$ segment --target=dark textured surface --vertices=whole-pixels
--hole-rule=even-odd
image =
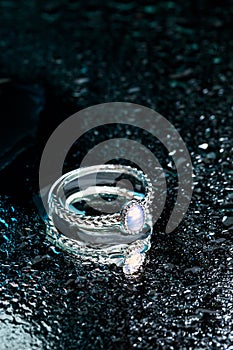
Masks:
[[[1,127],[0,150],[0,171],[9,165],[15,158],[32,144],[32,139],[36,137],[40,114],[44,106],[44,99],[43,88],[36,84],[17,84],[11,82],[4,78],[0,87],[0,95],[1,117],[2,123]]]
[[[105,6],[89,0],[82,4],[71,0],[63,3],[56,0],[43,2],[33,0],[29,2],[5,0],[1,2],[0,78],[42,83],[47,89],[47,104],[43,114],[37,144],[0,174],[1,182],[0,214],[1,278],[0,349],[182,349],[231,349],[233,345],[233,261],[232,228],[233,224],[232,113],[232,5],[230,1],[212,3],[208,1],[184,2],[108,2]],[[44,228],[31,198],[37,189],[38,164],[41,148],[49,133],[63,118],[80,109],[98,103],[111,101],[127,101],[139,103],[155,109],[169,119],[178,129],[190,150],[196,177],[192,204],[184,220],[177,230],[170,235],[163,234],[164,223],[167,218],[166,212],[156,226],[148,259],[140,276],[131,280],[126,279],[120,269],[77,264],[65,254],[46,243],[43,236]],[[176,185],[175,173],[167,153],[145,134],[143,142],[151,147],[167,171],[169,184]],[[97,138],[90,134],[82,139],[82,151],[77,151],[75,160],[68,159],[67,168],[71,167],[80,161],[82,154]],[[174,186],[170,186],[170,197],[175,194]],[[135,131],[132,136],[136,139],[141,136]],[[18,182],[12,183],[16,173]],[[168,212],[172,201],[168,201]],[[114,132],[121,134],[120,128]]]

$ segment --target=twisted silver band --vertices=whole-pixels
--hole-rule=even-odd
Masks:
[[[98,165],[78,169],[70,172],[64,175],[54,183],[50,190],[48,197],[49,213],[50,219],[54,219],[54,215],[68,224],[72,226],[77,226],[86,229],[105,229],[111,227],[117,227],[127,234],[138,234],[142,227],[132,230],[127,223],[127,219],[129,222],[129,212],[135,213],[144,217],[144,223],[146,216],[150,214],[150,208],[153,198],[153,193],[152,184],[148,176],[138,169],[128,166],[108,164]],[[105,193],[112,195],[116,194],[124,197],[130,199],[126,205],[121,208],[121,210],[114,213],[95,215],[87,215],[79,211],[70,209],[70,205],[72,201],[79,200],[93,191],[100,194]],[[85,188],[80,188],[79,183],[81,178],[90,175],[97,174],[100,172],[111,175],[112,173],[128,175],[138,182],[138,186],[141,187],[141,192],[137,193],[135,190],[131,191],[127,189],[119,187],[112,187],[108,185],[94,186],[86,184]]]

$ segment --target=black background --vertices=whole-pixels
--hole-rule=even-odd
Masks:
[[[89,1],[17,1],[3,0],[0,4],[0,88],[1,128],[0,157],[0,242],[1,246],[0,323],[0,349],[230,349],[233,342],[233,319],[232,210],[232,80],[233,76],[232,43],[232,1]],[[158,111],[174,124],[183,138],[190,152],[196,177],[192,203],[182,224],[170,236],[163,233],[175,193],[176,175],[170,158],[162,147],[154,140],[131,129],[132,138],[149,146],[159,159],[166,172],[169,186],[169,197],[166,210],[155,228],[148,260],[139,276],[128,280],[116,266],[107,267],[79,264],[58,249],[50,246],[44,238],[45,229],[34,200],[38,190],[38,166],[42,150],[49,135],[60,122],[78,110],[95,104],[113,101],[126,101],[145,105]],[[65,167],[71,169],[79,164],[88,147],[108,137],[109,132],[104,127],[97,138],[95,133],[85,135],[67,160]],[[112,129],[111,135],[121,136],[124,130],[120,127]],[[206,149],[201,148],[204,143],[209,144]]]

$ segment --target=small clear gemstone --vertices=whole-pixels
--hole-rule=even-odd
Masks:
[[[127,217],[126,221],[126,225],[129,231],[133,232],[137,232],[138,231],[143,227],[144,223],[144,213],[142,207],[138,204],[136,204],[134,205],[128,209]]]

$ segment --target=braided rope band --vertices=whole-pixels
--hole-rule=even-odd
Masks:
[[[130,229],[128,222],[129,220],[128,212],[133,209],[138,212],[142,211],[143,221],[150,212],[150,205],[153,199],[153,193],[152,184],[147,175],[140,170],[128,166],[108,164],[100,165],[77,169],[66,174],[56,181],[54,185],[51,187],[48,198],[50,220],[54,214],[64,221],[69,225],[75,225],[86,228],[94,228],[98,229],[112,227],[116,226],[121,228],[121,230],[129,234],[138,234],[142,227],[142,224],[138,229],[134,230]],[[132,176],[144,186],[145,192],[144,197],[141,199],[134,198],[125,205],[120,212],[98,215],[94,216],[81,214],[70,209],[62,199],[60,195],[60,190],[71,183],[73,181],[78,179],[82,176],[99,172],[100,171],[106,173],[117,172]],[[127,194],[127,190],[119,189],[122,194]]]

